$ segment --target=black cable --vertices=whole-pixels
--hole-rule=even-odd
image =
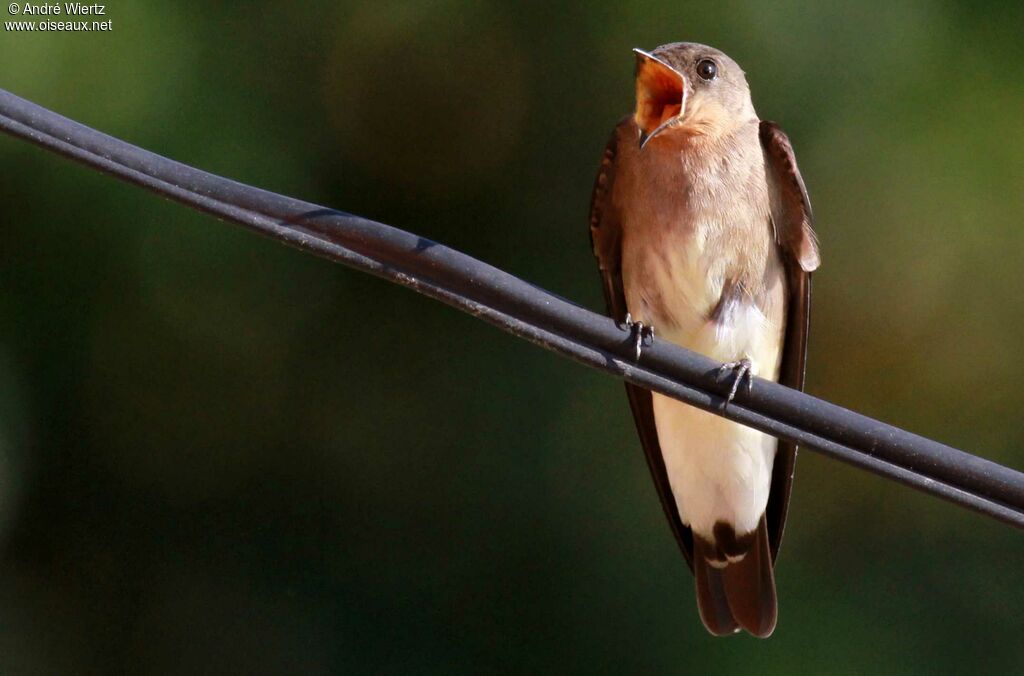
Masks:
[[[221,219],[236,223],[297,248],[398,283],[460,309],[527,340],[605,372],[756,428],[1024,529],[1024,474],[766,380],[757,379],[750,394],[741,389],[735,401],[723,410],[726,382],[719,380],[717,362],[664,341],[656,341],[635,361],[630,333],[607,318],[573,304],[498,269],[442,245],[381,223],[237,183],[168,159],[105,135],[0,89],[0,130]]]

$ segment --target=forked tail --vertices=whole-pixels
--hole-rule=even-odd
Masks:
[[[777,621],[777,599],[765,517],[762,515],[757,530],[738,539],[730,525],[720,522],[714,529],[714,543],[694,533],[694,549],[693,564],[696,581],[696,595],[701,618],[708,630],[715,635],[727,635],[737,632],[741,628],[757,637],[766,638],[772,634]]]

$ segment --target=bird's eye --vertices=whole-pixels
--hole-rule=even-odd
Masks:
[[[698,76],[704,80],[709,81],[716,78],[718,71],[717,64],[713,61],[709,59],[704,59],[697,63],[696,70]]]

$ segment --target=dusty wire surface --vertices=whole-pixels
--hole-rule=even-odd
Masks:
[[[233,222],[297,248],[389,280],[446,303],[520,337],[602,371],[774,435],[1024,529],[1024,477],[1022,473],[760,378],[750,393],[742,391],[728,408],[724,408],[725,383],[719,380],[717,362],[661,340],[645,350],[638,362],[633,359],[633,344],[629,333],[609,320],[462,253],[404,231],[363,218],[234,182],[168,159],[106,135],[0,89],[0,130],[218,218]]]

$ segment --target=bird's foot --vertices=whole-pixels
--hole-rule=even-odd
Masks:
[[[654,326],[646,325],[640,321],[633,321],[631,315],[627,313],[625,319],[625,325],[630,331],[635,340],[635,357],[637,361],[640,358],[645,338],[649,339],[652,345],[655,335]]]
[[[735,397],[742,382],[746,379],[746,388],[748,395],[752,390],[753,382],[752,363],[749,358],[744,358],[737,361],[723,364],[719,369],[717,373],[722,374],[726,372],[731,372],[733,376],[732,386],[723,406],[723,409],[728,407]]]

